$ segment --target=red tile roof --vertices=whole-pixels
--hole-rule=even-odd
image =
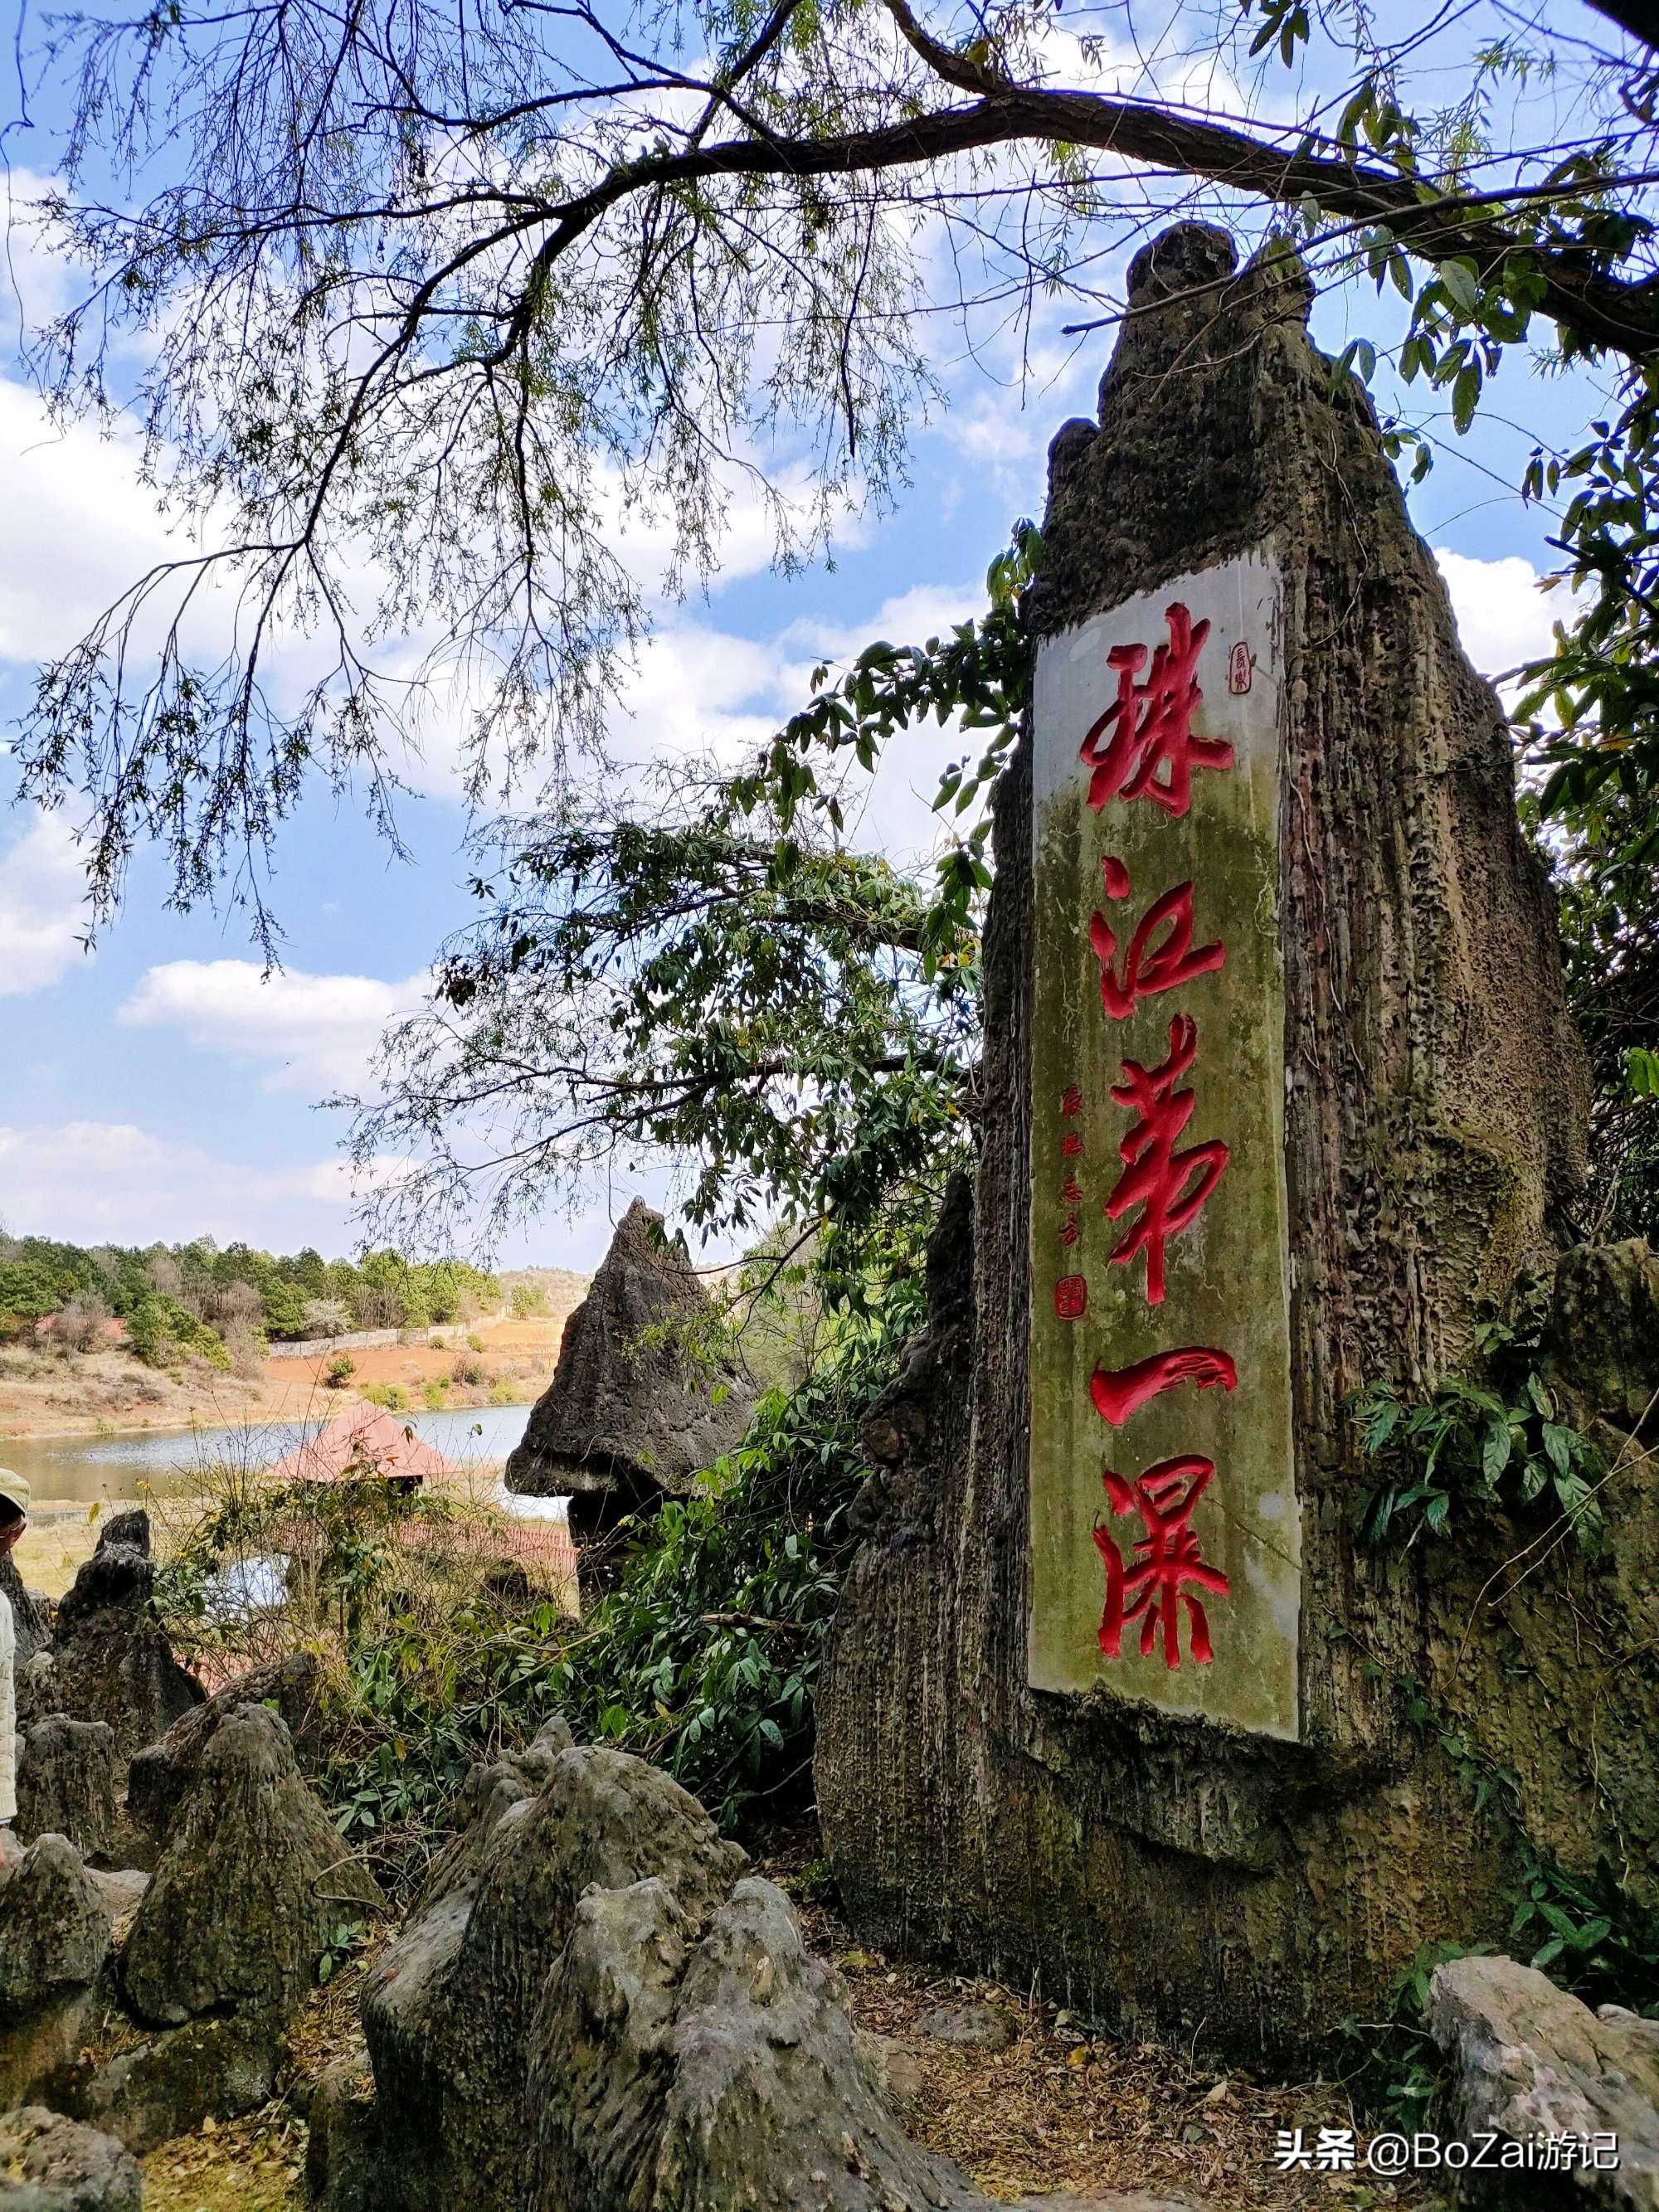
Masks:
[[[455,1472],[452,1462],[417,1437],[405,1423],[384,1409],[362,1406],[348,1408],[316,1435],[276,1462],[269,1472],[278,1481],[338,1482],[374,1478],[419,1481]]]

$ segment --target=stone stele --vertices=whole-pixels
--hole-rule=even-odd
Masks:
[[[1109,1691],[1293,1739],[1297,1735],[1301,1538],[1292,1453],[1284,1133],[1284,985],[1278,933],[1280,587],[1276,563],[1256,552],[1181,577],[1042,642],[1032,710],[1034,940],[1031,1253],[1031,1683],[1048,1691]],[[1153,1076],[1145,1114],[1121,1103],[1129,1065]],[[1109,1463],[1120,1481],[1115,1505],[1102,1480]],[[1133,1195],[1163,1161],[1163,1186]],[[1139,757],[1146,758],[1146,787],[1133,796]],[[1185,1228],[1160,1226],[1200,1200]],[[1118,747],[1097,769],[1079,757]]]
[[[929,1252],[929,1322],[862,1434],[875,1466],[820,1676],[815,1777],[828,1857],[861,1940],[982,1969],[1120,2026],[1277,2065],[1328,2065],[1344,2017],[1369,2019],[1425,1941],[1501,1942],[1516,1869],[1510,1808],[1476,1802],[1449,1743],[1516,1777],[1515,1806],[1536,1847],[1588,1872],[1602,1850],[1631,1864],[1653,1826],[1658,1701],[1636,1600],[1659,1534],[1651,1483],[1611,1486],[1601,1562],[1560,1545],[1512,1592],[1499,1569],[1543,1524],[1469,1513],[1448,1540],[1377,1548],[1362,1533],[1375,1473],[1348,1407],[1375,1381],[1414,1394],[1470,1359],[1481,1307],[1559,1260],[1584,1168],[1589,1080],[1565,999],[1548,882],[1521,834],[1503,708],[1461,651],[1443,581],[1409,521],[1366,394],[1310,343],[1310,287],[1294,258],[1267,255],[1243,270],[1224,232],[1185,224],[1141,251],[1095,419],[1066,423],[1052,442],[1042,557],[1024,610],[1037,652],[1031,715],[996,790],[978,1171],[949,1190]]]

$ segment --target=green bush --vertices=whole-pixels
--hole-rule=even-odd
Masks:
[[[400,1412],[407,1409],[409,1402],[407,1393],[403,1386],[393,1382],[367,1387],[362,1395],[368,1401],[389,1411]]]
[[[324,1387],[331,1389],[343,1389],[356,1372],[356,1362],[348,1353],[342,1352],[334,1354],[329,1358],[322,1377]]]
[[[223,1372],[230,1370],[231,1358],[221,1337],[171,1296],[154,1291],[138,1300],[125,1317],[129,1344],[137,1356],[148,1365],[162,1366],[180,1351],[197,1354]]]
[[[743,1446],[712,1470],[707,1493],[666,1504],[641,1530],[614,1592],[604,1599],[553,1669],[552,1692],[578,1736],[614,1742],[663,1765],[728,1827],[798,1807],[809,1800],[814,1694],[823,1642],[848,1547],[847,1510],[870,1473],[857,1436],[864,1415],[892,1377],[903,1338],[921,1317],[921,1285],[913,1279],[890,1289],[883,1308],[848,1320],[827,1358],[797,1390],[769,1392],[760,1402]]]

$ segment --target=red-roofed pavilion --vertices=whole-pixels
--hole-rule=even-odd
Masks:
[[[381,1479],[407,1490],[427,1480],[454,1473],[453,1465],[394,1415],[379,1407],[359,1406],[344,1410],[315,1436],[276,1462],[268,1472],[276,1480],[337,1483]]]

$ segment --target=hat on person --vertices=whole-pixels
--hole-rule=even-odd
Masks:
[[[31,1498],[31,1487],[27,1480],[7,1468],[0,1468],[0,1501],[9,1502],[21,1514],[27,1515]]]

